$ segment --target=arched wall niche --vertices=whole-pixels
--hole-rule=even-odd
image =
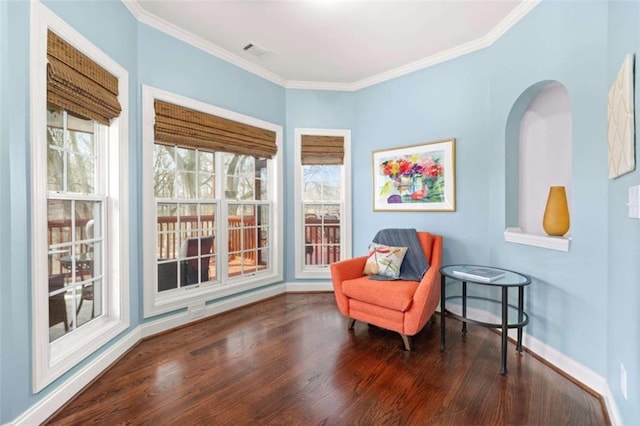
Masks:
[[[572,114],[569,96],[566,87],[557,81],[547,80],[536,83],[525,90],[514,103],[507,120],[505,132],[505,195],[506,241],[552,249],[568,251],[570,238],[568,234],[563,237],[548,237],[542,229],[542,219],[550,186],[565,186],[571,211],[572,143]]]

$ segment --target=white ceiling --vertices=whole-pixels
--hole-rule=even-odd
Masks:
[[[489,45],[536,5],[538,1],[496,0],[364,1],[315,0],[262,1],[125,0],[125,4],[141,21],[174,35],[246,69],[288,87],[319,87],[353,89],[394,77]],[[259,58],[242,49],[250,42],[267,49],[267,53]]]

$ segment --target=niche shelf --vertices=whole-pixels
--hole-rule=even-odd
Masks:
[[[561,251],[569,251],[571,237],[550,237],[552,236],[525,233],[521,228],[509,227],[504,232],[505,241],[515,243],[526,245]]]
[[[559,251],[569,251],[571,236],[556,237],[547,236],[542,228],[542,220],[550,186],[565,186],[571,214],[572,142],[572,111],[567,89],[561,84],[555,81],[542,81],[531,86],[521,94],[514,104],[507,120],[505,146],[506,171],[505,194],[505,210],[506,226],[504,237],[506,242],[521,244]]]

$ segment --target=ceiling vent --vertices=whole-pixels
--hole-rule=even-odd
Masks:
[[[267,52],[267,50],[261,46],[258,45],[254,43],[250,42],[245,46],[243,48],[244,51],[258,58],[262,58]]]

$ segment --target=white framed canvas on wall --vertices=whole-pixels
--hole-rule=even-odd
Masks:
[[[634,93],[634,56],[630,54],[626,56],[616,78],[611,87],[608,96],[608,115],[607,119],[608,129],[608,178],[615,178],[632,171],[635,169],[635,156]]]

